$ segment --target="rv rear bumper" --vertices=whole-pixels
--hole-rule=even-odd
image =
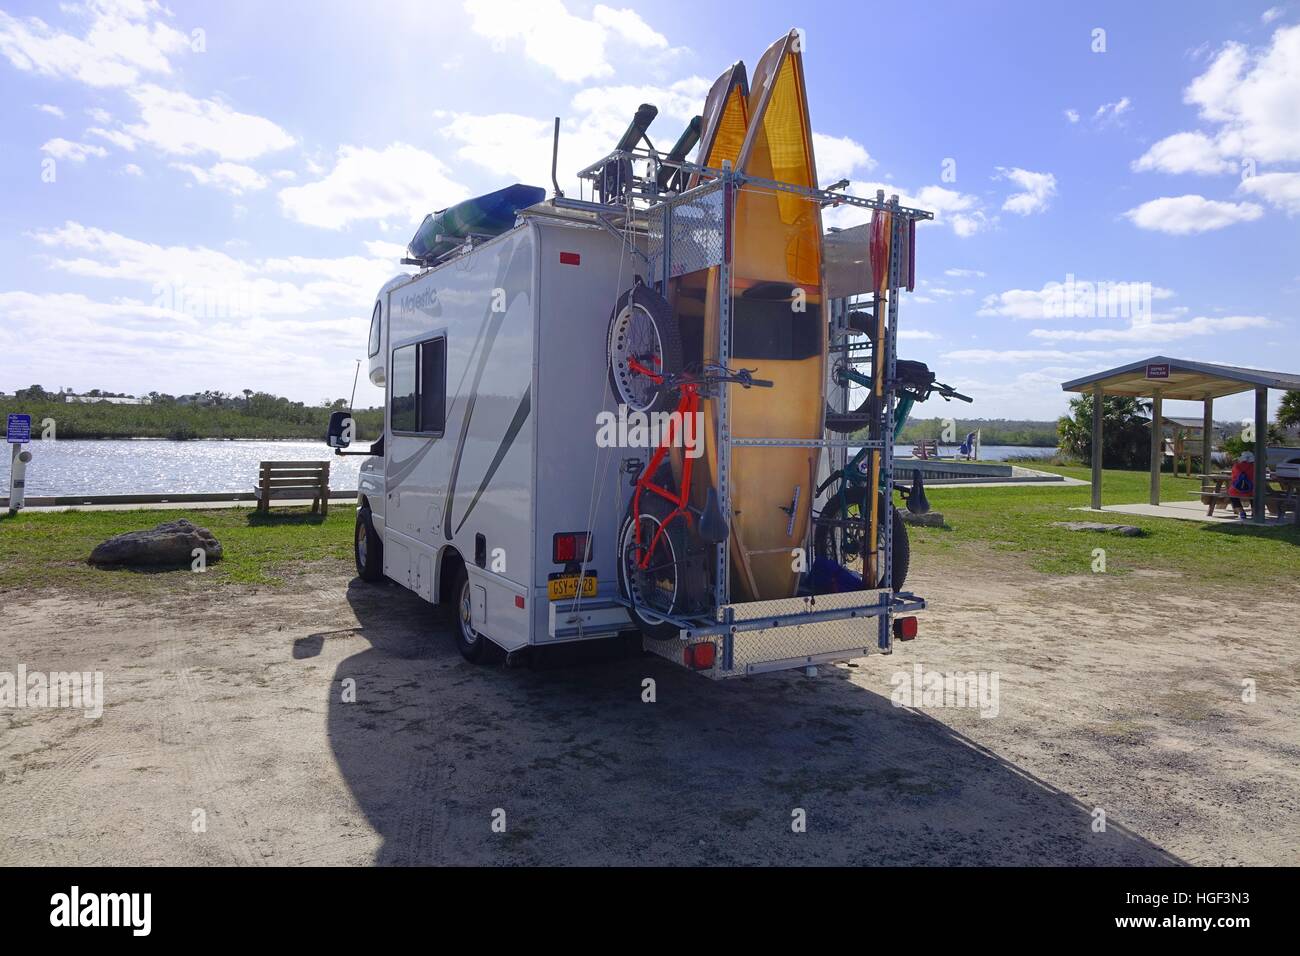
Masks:
[[[719,608],[716,623],[682,628],[676,640],[644,640],[645,649],[680,664],[685,663],[708,677],[718,679],[814,665],[864,656],[874,651],[889,654],[892,650],[891,622],[895,615],[923,611],[927,603],[912,593],[883,589],[733,604]],[[702,655],[692,651],[694,644],[712,643],[713,652]],[[701,668],[688,662],[712,661],[711,666]]]

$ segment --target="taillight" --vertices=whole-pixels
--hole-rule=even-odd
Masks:
[[[716,656],[716,648],[714,644],[708,641],[688,645],[684,650],[684,664],[692,669],[705,670],[713,667]]]
[[[893,624],[893,633],[895,638],[902,641],[908,641],[913,639],[917,636],[918,630],[918,618],[914,617],[899,617],[894,619]]]
[[[576,266],[580,265],[580,253],[569,251],[561,251],[559,254],[559,264]]]
[[[574,562],[591,561],[591,542],[588,534],[584,532],[570,532],[568,533],[556,533],[553,537],[553,562],[561,564]]]

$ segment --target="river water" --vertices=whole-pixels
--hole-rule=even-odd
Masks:
[[[331,489],[356,490],[361,456],[336,457],[322,441],[202,440],[182,441],[156,440],[74,440],[36,441],[25,447],[34,454],[27,470],[26,495],[33,496],[227,492],[251,492],[257,483],[259,462],[266,460],[329,460]],[[4,449],[0,470],[0,495],[8,495],[10,461],[8,449]]]
[[[27,496],[227,492],[251,492],[256,483],[259,463],[264,460],[330,460],[331,466],[330,486],[337,490],[356,489],[361,456],[337,457],[320,441],[203,440],[183,441],[151,440],[65,440],[37,441],[25,447],[34,454],[27,472]],[[1050,457],[1056,449],[984,445],[980,456],[987,461],[1017,456]],[[7,448],[0,451],[0,497],[8,493],[10,460]],[[955,455],[956,447],[940,449],[944,455]],[[899,451],[906,454],[911,448],[900,443]]]

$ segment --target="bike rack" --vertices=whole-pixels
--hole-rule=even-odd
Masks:
[[[835,467],[844,468],[848,448],[868,448],[879,457],[881,486],[893,489],[898,297],[904,281],[903,253],[911,222],[934,219],[934,213],[902,205],[896,195],[887,199],[881,189],[873,199],[755,177],[734,170],[728,161],[720,169],[667,160],[651,149],[616,150],[579,172],[579,180],[591,183],[593,199],[554,197],[555,206],[588,214],[621,239],[630,231],[642,237],[648,249],[639,255],[649,267],[648,279],[662,291],[671,278],[702,268],[719,267],[719,321],[718,365],[730,367],[731,246],[737,193],[746,189],[796,194],[823,207],[850,206],[891,214],[890,258],[884,292],[826,300],[826,315],[832,326],[828,351],[847,363],[861,364],[869,350],[849,340],[849,312],[869,308],[873,318],[886,308],[885,337],[870,350],[871,359],[883,348],[885,372],[879,412],[879,439],[773,439],[732,435],[727,387],[718,388],[717,495],[723,514],[730,515],[732,449],[736,447],[814,447],[826,449]],[[873,616],[877,621],[876,648],[888,654],[892,649],[892,615],[925,609],[925,601],[910,593],[884,589],[733,604],[729,596],[730,566],[729,541],[714,546],[714,618],[657,615],[679,627],[679,641],[646,641],[647,648],[681,663],[671,652],[704,640],[715,641],[720,655],[712,676],[729,676],[834,659],[837,652],[792,656],[736,667],[736,639],[742,635]],[[601,172],[612,162],[630,161],[632,173],[619,196],[600,196]],[[881,545],[882,580],[892,581],[893,495],[886,493]],[[657,177],[663,166],[682,170],[681,180],[696,184],[677,193],[658,189]],[[842,409],[848,410],[849,384],[838,387]],[[804,547],[809,555],[816,522],[810,520]],[[631,608],[633,603],[616,595],[616,601]],[[615,496],[615,507],[623,508],[621,496]],[[644,164],[645,174],[637,175],[637,164]]]

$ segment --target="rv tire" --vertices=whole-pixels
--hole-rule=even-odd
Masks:
[[[358,575],[363,581],[374,583],[382,580],[383,574],[382,542],[373,525],[371,510],[368,505],[364,505],[357,511],[356,526],[354,536],[354,557]]]
[[[489,640],[485,635],[475,629],[472,624],[472,593],[470,581],[465,567],[462,563],[457,571],[456,584],[453,592],[456,598],[454,630],[457,647],[463,657],[471,663],[481,663],[486,659]]]

